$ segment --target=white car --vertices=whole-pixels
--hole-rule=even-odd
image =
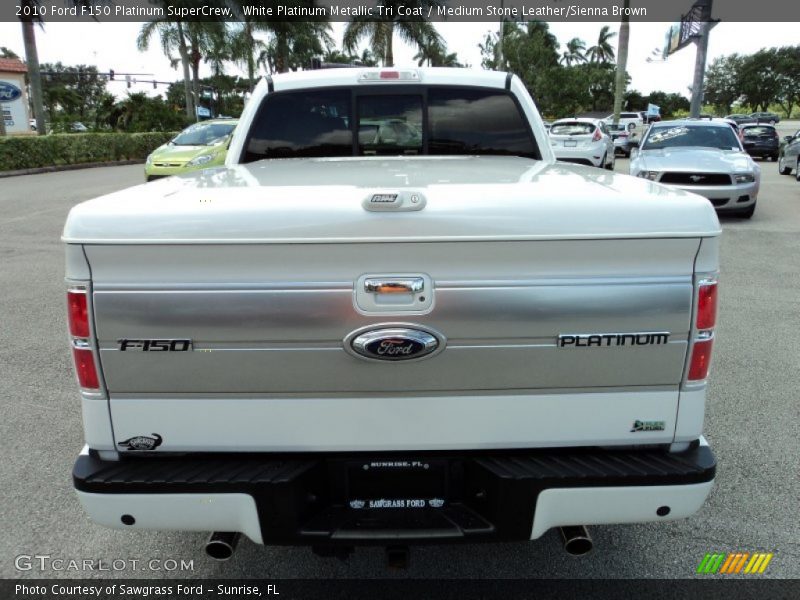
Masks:
[[[629,131],[643,125],[644,121],[640,113],[636,112],[621,112],[618,123],[624,125]],[[612,114],[602,120],[607,124],[612,124],[615,116]]]
[[[643,138],[630,163],[630,174],[699,194],[709,199],[717,211],[750,218],[755,211],[760,182],[760,168],[743,148],[739,138],[728,123],[723,120],[687,120],[653,123]]]
[[[615,148],[614,141],[605,123],[601,120],[585,118],[569,118],[554,121],[549,130],[551,145],[557,160],[565,162],[570,162],[614,170],[615,162]]]

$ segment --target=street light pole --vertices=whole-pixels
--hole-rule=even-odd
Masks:
[[[504,37],[504,15],[503,17],[504,0],[501,0],[501,5],[500,10],[501,16],[499,33],[498,40],[498,68],[503,69],[504,67],[503,45]]]
[[[694,118],[699,117],[702,107],[704,80],[707,56],[709,35],[711,27],[711,12],[713,0],[706,0],[706,5],[700,25],[699,37],[695,42],[697,48],[692,89],[692,95],[690,107],[690,116]]]

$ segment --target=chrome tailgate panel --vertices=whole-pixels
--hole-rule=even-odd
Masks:
[[[166,448],[185,450],[194,447],[192,435],[205,444],[214,431],[218,449],[385,448],[390,428],[375,423],[404,423],[397,414],[423,413],[421,399],[435,420],[425,425],[425,435],[411,436],[402,447],[463,447],[537,446],[564,443],[624,443],[635,418],[664,421],[664,430],[635,438],[643,443],[672,440],[681,376],[684,367],[692,302],[692,272],[699,239],[655,239],[488,242],[130,246],[85,246],[93,277],[93,304],[101,360],[117,439],[159,431]],[[447,341],[444,351],[423,360],[393,363],[365,360],[345,351],[343,340],[356,329],[398,323],[435,330]],[[420,274],[431,278],[433,302],[425,314],[367,313],[355,309],[354,286],[363,274]],[[669,332],[667,344],[559,348],[558,335]],[[120,351],[120,339],[191,339],[191,352]],[[447,412],[457,411],[461,401],[479,420],[471,426],[461,425],[461,440],[442,419]],[[307,420],[321,419],[329,434],[311,437],[299,431]],[[370,426],[376,435],[353,440],[353,423]],[[578,421],[579,435],[552,427],[559,421]],[[471,398],[483,397],[481,410]],[[187,420],[193,427],[179,434]],[[492,405],[504,412],[494,416]]]

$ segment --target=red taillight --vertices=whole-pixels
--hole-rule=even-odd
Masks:
[[[702,279],[697,283],[697,311],[694,332],[694,340],[692,345],[687,377],[687,381],[700,381],[706,379],[708,375],[713,346],[714,328],[716,324],[717,308],[717,290],[718,286],[715,276],[710,278]]]
[[[92,350],[90,344],[90,332],[88,315],[87,294],[86,290],[82,288],[74,288],[67,291],[67,301],[68,321],[74,364],[79,386],[86,389],[99,389],[99,381]]]
[[[709,338],[696,340],[693,346],[688,376],[688,380],[693,381],[704,380],[708,375],[711,358],[713,343],[713,337],[707,337]]]
[[[717,282],[709,282],[705,283],[701,282],[698,291],[698,300],[696,326],[698,330],[706,330],[711,329],[715,326],[717,310]]]
[[[592,140],[594,142],[600,141],[602,137],[601,131],[599,129],[595,129],[595,131]]]
[[[68,315],[69,329],[71,335],[75,337],[85,338],[89,338],[89,328],[86,293],[85,290],[69,290],[67,293]]]
[[[399,79],[401,74],[397,71],[381,71],[380,74],[380,79]]]
[[[73,357],[78,381],[80,388],[99,389],[99,383],[96,369],[93,354],[90,348],[77,347],[73,346]]]

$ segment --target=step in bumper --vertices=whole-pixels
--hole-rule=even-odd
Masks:
[[[712,487],[717,461],[703,438],[690,449],[674,455],[663,450],[554,449],[498,452],[290,455],[156,455],[131,457],[118,461],[105,461],[88,451],[79,456],[72,475],[81,503],[95,522],[115,528],[240,531],[259,544],[334,544],[437,543],[465,541],[511,541],[537,538],[550,528],[562,525],[618,523],[677,519],[689,516],[701,507]]]

